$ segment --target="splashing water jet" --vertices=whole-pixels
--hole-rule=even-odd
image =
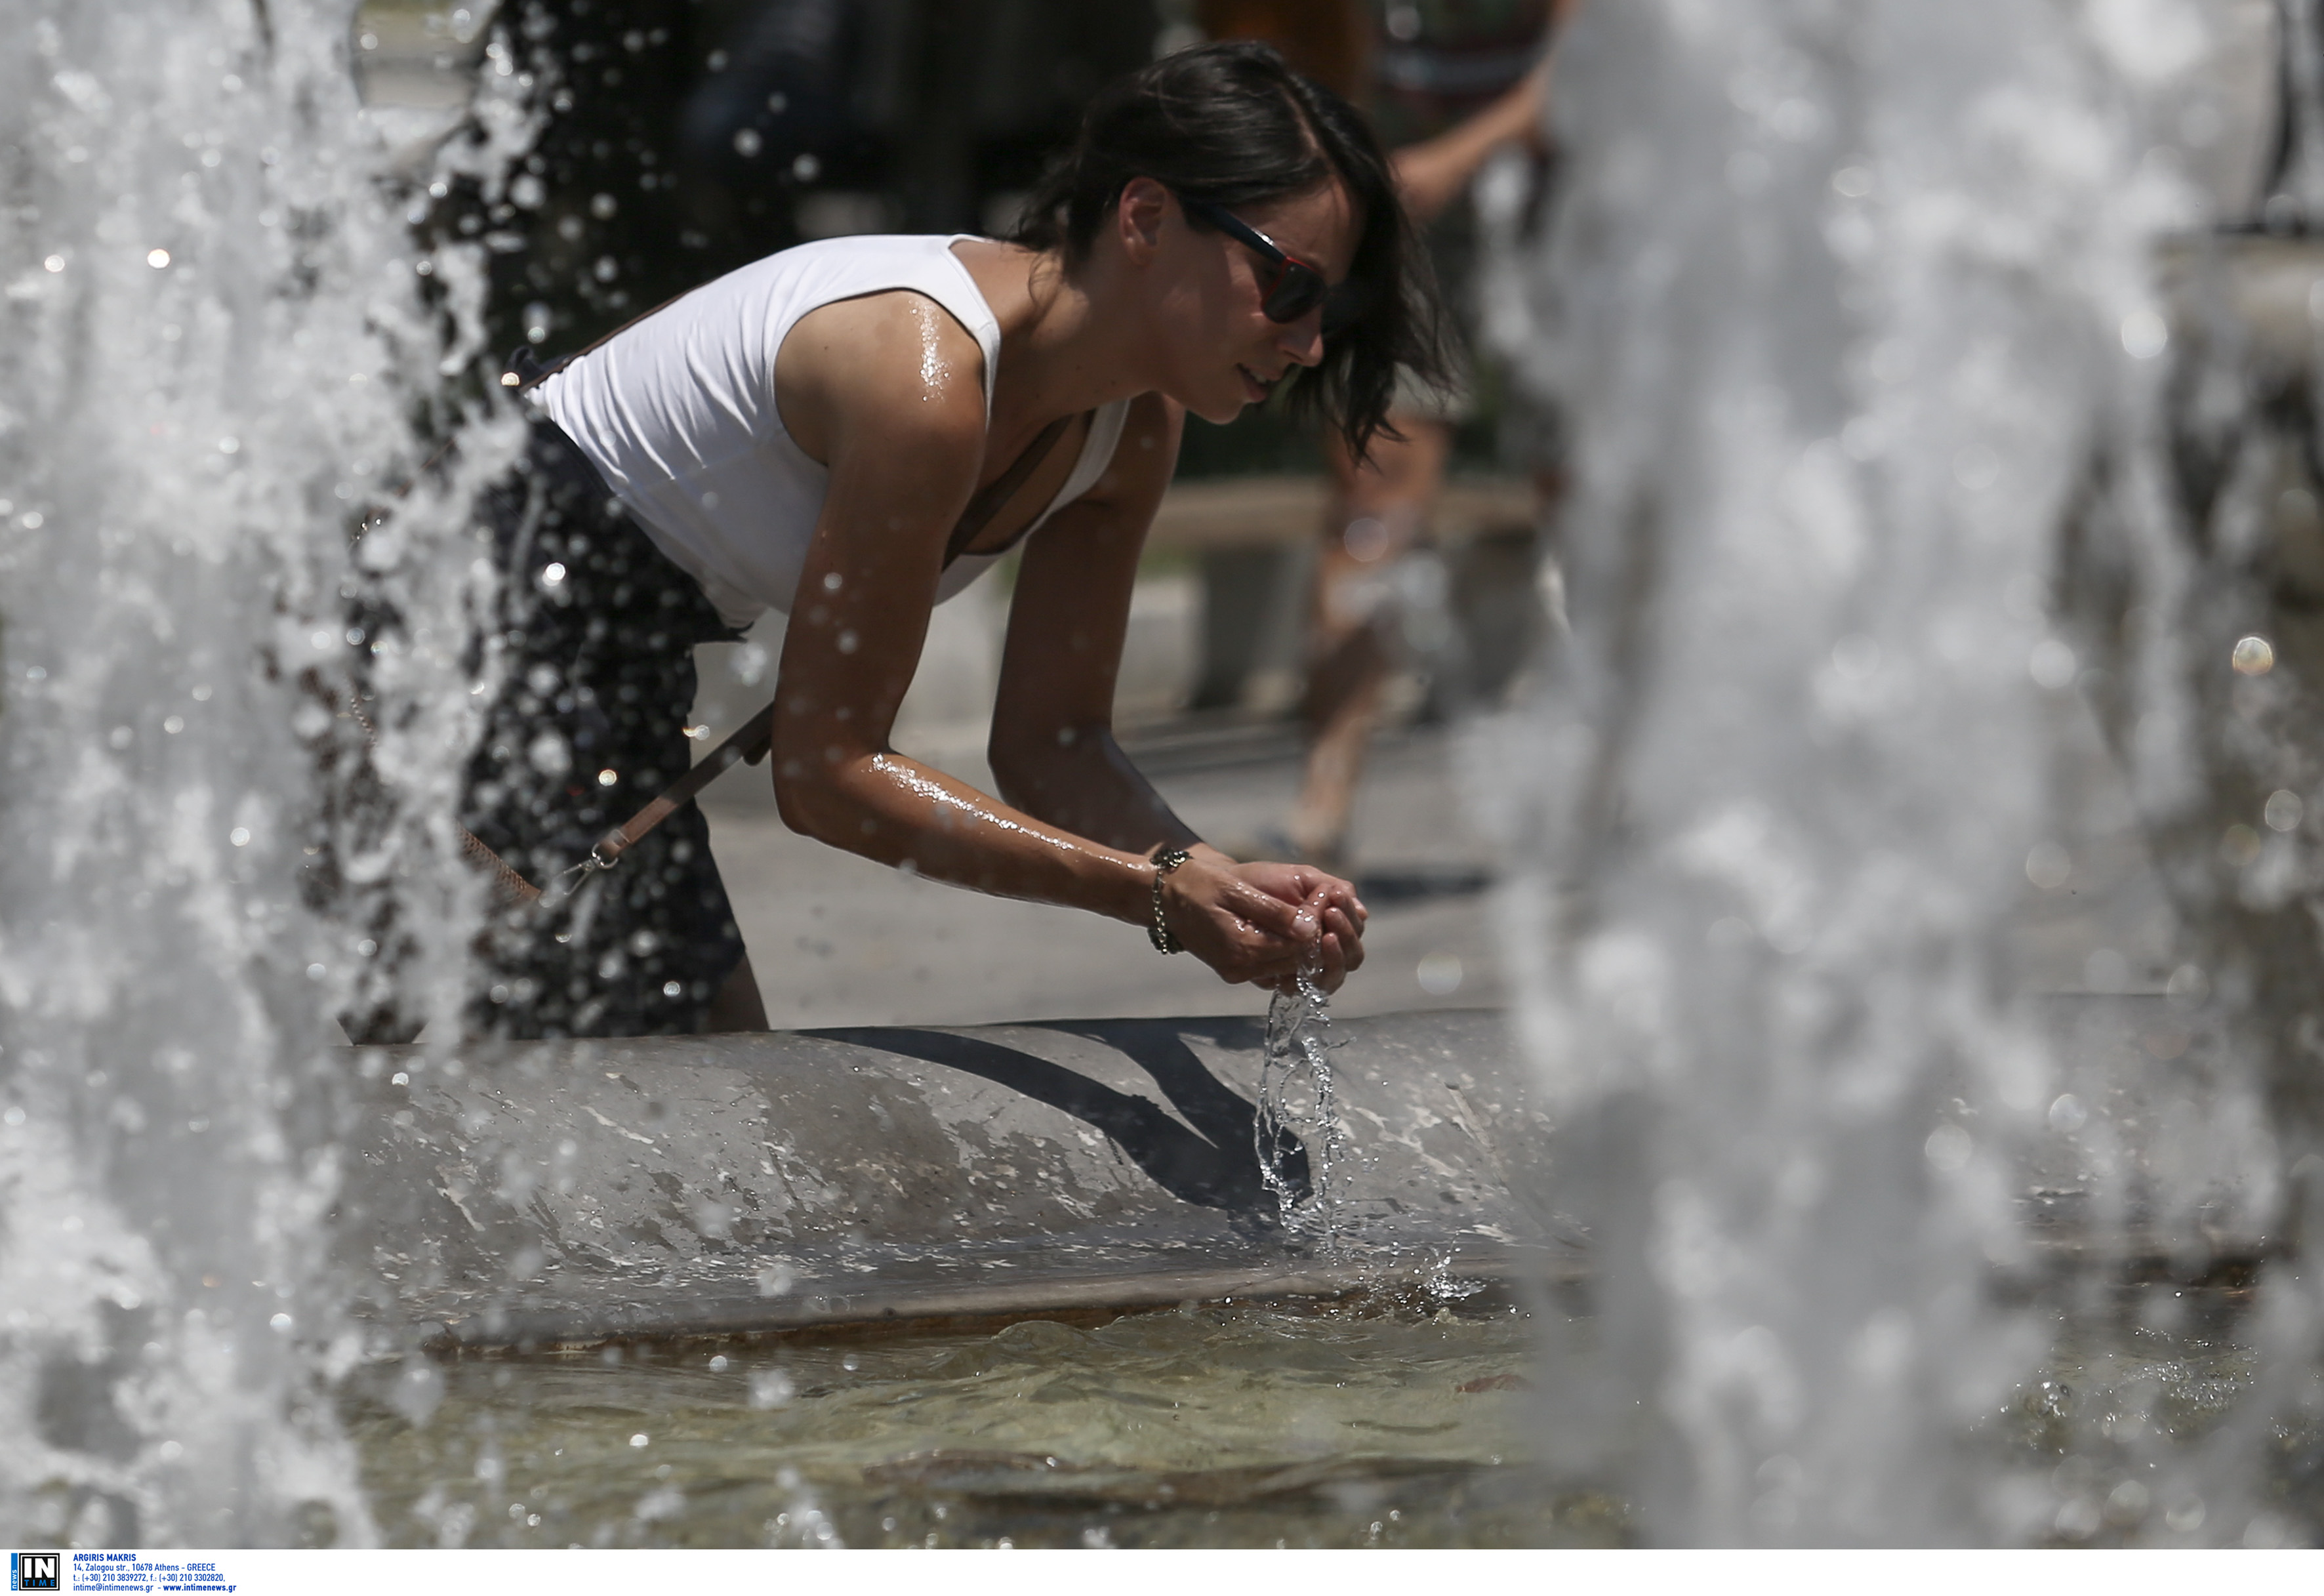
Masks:
[[[9,3],[0,14],[0,420],[1,807],[14,844],[0,859],[0,1517],[26,1538],[200,1545],[368,1538],[373,1531],[324,1385],[360,1352],[326,1241],[350,1062],[329,1027],[380,978],[358,899],[452,933],[403,974],[447,1016],[458,997],[444,979],[475,912],[473,885],[444,868],[474,662],[462,659],[474,552],[459,506],[512,442],[456,391],[476,346],[480,252],[420,248],[396,208],[403,189],[354,99],[342,5]],[[379,730],[365,810],[324,774],[364,763],[346,706],[360,670]],[[487,104],[460,158],[487,182],[523,126],[504,104]],[[401,484],[410,494],[350,561],[358,519]],[[420,479],[433,441],[469,420],[460,459]]]
[[[1556,225],[1496,316],[1530,344],[1525,376],[1575,419],[1575,485],[1564,522],[1572,635],[1540,701],[1489,752],[1520,881],[1507,899],[1521,1024],[1563,1124],[1551,1152],[1550,1199],[1591,1232],[1598,1311],[1545,1396],[1545,1437],[1558,1465],[1628,1481],[1645,1533],[1666,1542],[1935,1543],[2070,1539],[2148,1519],[2148,1487],[2110,1497],[1981,1451],[1980,1425],[2022,1397],[2050,1342],[2045,1322],[1988,1287],[2032,1256],[2014,1209],[2018,1169],[2076,1084],[2007,965],[2006,934],[2026,886],[2066,890],[2074,862],[2054,838],[2053,729],[2072,693],[2096,699],[2192,945],[2219,903],[2216,806],[2236,804],[2233,760],[2204,743],[2232,683],[2277,659],[2206,564],[2167,451],[2186,309],[2167,299],[2164,252],[2243,212],[2181,131],[2238,103],[2208,91],[2253,8],[2187,5],[1669,4],[1586,7],[1563,47],[1552,112],[1567,157]],[[2248,1047],[2218,1066],[2223,1114],[2250,1102]],[[2212,1536],[2238,1534],[2237,1483],[2211,1479]],[[2121,1180],[2092,1201],[2122,1236],[2136,1205]],[[2261,798],[2292,783],[2272,777],[2237,816],[2259,853]],[[2127,962],[2104,949],[2092,986],[2119,991]],[[2248,1203],[2273,1212],[2268,1177],[2252,1176]],[[2200,863],[2174,836],[2208,827]]]

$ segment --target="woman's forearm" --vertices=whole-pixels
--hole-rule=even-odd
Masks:
[[[1150,913],[1153,870],[1140,850],[1113,846],[1036,817],[899,753],[882,752],[831,761],[819,774],[778,769],[775,786],[783,818],[793,829],[850,852],[940,881],[1001,896],[1078,908],[1142,926]]]
[[[1192,847],[1201,840],[1176,814],[1124,753],[1109,728],[1080,729],[1068,743],[1048,737],[1027,748],[997,738],[989,754],[1000,792],[1011,805],[1046,823],[1110,847],[1145,855],[1159,845]]]

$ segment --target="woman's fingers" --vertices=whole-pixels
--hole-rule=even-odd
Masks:
[[[1184,946],[1230,983],[1250,982],[1296,967],[1322,935],[1314,912],[1305,903],[1287,901],[1242,880],[1239,872],[1190,861],[1165,878],[1166,918]]]
[[[1285,987],[1304,969],[1314,969],[1323,990],[1336,990],[1363,961],[1362,936],[1366,915],[1350,883],[1305,866],[1266,864],[1197,870],[1191,862],[1167,879],[1172,895],[1185,895],[1190,912],[1171,916],[1187,946],[1228,983]]]
[[[1253,928],[1274,936],[1310,944],[1317,934],[1312,906],[1305,900],[1287,900],[1230,874],[1220,899],[1222,906]]]
[[[1289,902],[1311,903],[1320,892],[1346,906],[1359,925],[1367,914],[1351,882],[1307,865],[1258,861],[1235,867],[1237,876],[1264,891]]]

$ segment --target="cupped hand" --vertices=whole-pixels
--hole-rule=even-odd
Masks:
[[[1274,989],[1288,986],[1303,966],[1314,966],[1323,990],[1335,991],[1363,960],[1361,936],[1366,913],[1351,883],[1308,866],[1264,863],[1237,864],[1220,856],[1195,855],[1164,880],[1164,916],[1179,942],[1231,983],[1250,983]]]
[[[1351,882],[1311,865],[1259,862],[1240,866],[1244,878],[1288,900],[1296,899],[1315,918],[1321,934],[1315,959],[1317,984],[1326,992],[1336,992],[1352,972],[1360,967],[1365,956],[1361,937],[1369,915]],[[1264,983],[1273,989],[1288,990],[1297,973]]]

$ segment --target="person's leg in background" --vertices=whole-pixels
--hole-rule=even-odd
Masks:
[[[1307,729],[1307,751],[1301,788],[1289,824],[1289,838],[1301,857],[1332,868],[1344,860],[1351,807],[1388,683],[1398,661],[1400,623],[1393,572],[1426,525],[1443,484],[1452,436],[1447,422],[1397,414],[1390,423],[1402,438],[1377,438],[1360,467],[1336,439],[1326,447],[1333,483],[1314,581],[1307,683],[1301,711]]]

